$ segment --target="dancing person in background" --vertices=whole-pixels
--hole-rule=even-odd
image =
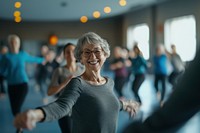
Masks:
[[[46,79],[47,75],[46,77],[46,69],[45,65],[41,64],[37,64],[36,69],[35,77],[36,83],[36,90],[40,92],[42,96],[43,104],[44,104],[48,103],[48,99],[47,99],[46,95],[47,91],[46,93],[45,88],[47,88],[46,81],[47,77]],[[41,57],[46,58],[49,51],[49,47],[48,46],[44,44],[45,45],[42,45],[40,49],[40,53],[39,57]]]
[[[131,61],[130,52],[128,48],[124,47],[123,49],[122,47],[122,53],[121,51],[122,57],[124,60],[127,71],[128,75],[127,73],[126,81],[127,80],[126,82],[128,83],[130,79],[132,72],[131,68],[132,69],[131,65]]]
[[[137,101],[141,104],[142,104],[141,98],[140,97],[138,93],[140,88],[140,87],[144,81],[145,79],[145,75],[147,67],[147,63],[143,56],[143,55],[137,44],[135,44],[133,48],[134,54],[135,52],[135,57],[133,57],[131,61],[132,61],[132,71],[134,75],[134,80],[132,84],[132,91],[133,91]]]
[[[173,70],[172,70],[171,74],[170,74],[168,79],[169,83],[171,83],[172,86],[176,85],[176,84],[178,80],[183,74],[185,70],[185,65],[180,56],[177,52],[176,47],[173,43],[171,46],[171,53],[169,52],[167,52],[168,57],[171,62]]]
[[[106,40],[102,39],[100,36],[93,32],[89,32],[80,37],[78,41],[77,45],[75,49],[75,55],[76,59],[82,63],[85,67],[85,71],[81,75],[71,79],[61,94],[56,101],[45,106],[38,107],[37,109],[32,109],[24,112],[17,115],[14,121],[14,125],[18,128],[23,128],[32,129],[36,126],[36,122],[50,121],[61,118],[67,115],[72,111],[72,115],[73,123],[72,132],[75,133],[97,133],[101,132],[106,133],[116,133],[117,123],[119,113],[120,109],[126,110],[131,116],[135,114],[139,108],[139,104],[135,101],[119,100],[116,96],[113,91],[114,83],[112,79],[101,75],[101,69],[106,59],[110,56],[110,52],[109,45]]]
[[[3,57],[1,62],[0,63],[0,71],[3,72],[4,72],[7,82],[8,86],[8,93],[11,107],[12,113],[15,117],[21,110],[21,108],[23,104],[28,91],[28,80],[29,82],[28,76],[26,70],[26,63],[45,63],[45,59],[44,58],[36,57],[30,55],[26,52],[24,51],[20,51],[20,39],[17,35],[13,34],[12,34],[8,36],[8,41],[10,49],[8,53]],[[17,132],[21,132],[18,128],[17,131]]]
[[[6,91],[5,88],[6,90],[5,85],[5,80],[6,80],[5,76],[2,76],[4,75],[0,73],[0,97],[4,97],[6,92]],[[6,53],[8,53],[8,47],[5,45],[4,44],[1,48],[0,53],[0,63],[1,61],[1,60]]]
[[[73,77],[81,75],[83,73],[84,69],[83,65],[80,65],[82,64],[76,62],[76,58],[74,56],[74,51],[76,46],[75,45],[71,43],[68,43],[64,46],[63,51],[63,56],[66,62],[66,65],[62,66],[59,67],[54,70],[53,73],[50,84],[48,88],[48,95],[50,96],[54,95],[58,96],[61,95],[62,91],[64,91],[65,87]],[[72,123],[71,119],[69,115],[63,117],[58,121],[59,123],[60,128],[62,132],[63,133],[71,133],[71,127]]]
[[[167,57],[165,53],[164,46],[160,44],[161,45],[157,45],[156,49],[156,53],[154,57],[153,56],[154,71],[155,77],[154,84],[156,91],[158,100],[160,101],[160,106],[162,106],[164,102],[165,93],[166,89],[166,85],[167,69]],[[159,89],[159,82],[161,82],[161,89]]]
[[[122,51],[123,52],[121,48],[121,47],[118,46],[114,48],[114,58],[110,66],[110,69],[114,71],[115,76],[114,79],[115,85],[114,89],[115,88],[117,93],[119,97],[123,97],[123,95],[122,91],[125,84],[127,80],[128,75],[128,71],[126,65],[125,60],[122,55]]]
[[[176,133],[180,128],[184,126],[184,124],[200,111],[200,88],[199,90],[200,82],[200,70],[199,72],[200,64],[200,51],[198,51],[194,60],[189,64],[184,73],[180,79],[175,86],[174,90],[167,101],[164,103],[163,107],[158,109],[143,122],[141,124],[141,121],[137,122],[136,121],[132,123],[127,127],[125,129],[123,133]],[[190,131],[192,132],[192,128]]]
[[[38,65],[37,69],[38,68],[37,72],[38,71],[36,75],[36,79],[40,89],[39,89],[43,99],[43,104],[47,104],[48,102],[47,90],[48,86],[50,83],[53,72],[53,70],[55,70],[58,66],[59,68],[59,63],[57,63],[55,59],[56,55],[55,51],[51,49],[49,49],[45,56],[46,61],[46,65],[38,64]]]

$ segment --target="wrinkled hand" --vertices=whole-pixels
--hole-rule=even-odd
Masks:
[[[37,119],[36,115],[33,110],[28,110],[28,111],[21,113],[16,116],[14,120],[14,126],[19,129],[20,128],[24,128],[30,130],[32,130],[36,125]]]
[[[127,111],[130,115],[130,117],[134,117],[137,113],[139,111],[140,105],[139,103],[133,100],[130,100],[120,99],[121,103],[122,101],[123,110]]]

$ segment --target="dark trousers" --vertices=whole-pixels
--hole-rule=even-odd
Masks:
[[[62,118],[58,120],[59,125],[62,133],[71,133],[72,132],[71,128],[72,130],[72,121],[70,117],[69,116],[66,116],[62,117]]]
[[[5,77],[0,75],[0,93],[5,93],[5,91],[6,93],[4,84],[5,78]]]
[[[28,91],[28,84],[26,83],[21,83],[23,84],[13,85],[8,85],[8,92],[11,108],[12,112],[15,117],[21,110],[21,108],[23,104]]]
[[[132,84],[132,90],[134,93],[136,100],[140,103],[142,103],[140,97],[138,93],[139,91],[140,86],[141,86],[145,79],[145,75],[143,74],[137,74],[136,73],[135,78]]]
[[[166,87],[166,75],[162,74],[155,74],[155,78],[154,85],[157,93],[159,90],[161,93],[161,97],[160,101],[162,102],[164,99]],[[159,82],[161,82],[161,86],[162,86],[160,90],[159,87]]]
[[[118,92],[119,97],[122,97],[123,96],[122,91],[123,88],[125,83],[126,83],[127,80],[126,77],[115,77],[115,87],[117,94]]]
[[[177,72],[173,71],[169,76],[168,80],[171,85],[172,83],[172,86],[176,85],[179,79],[183,73],[184,72]]]

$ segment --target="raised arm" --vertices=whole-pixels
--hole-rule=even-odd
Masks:
[[[25,112],[18,114],[14,120],[14,125],[18,128],[22,128],[33,129],[38,121],[49,121],[56,120],[70,113],[71,110],[74,105],[78,99],[82,91],[80,88],[80,81],[77,79],[72,79],[68,85],[66,87],[61,95],[56,101],[44,106],[42,106],[35,110],[29,110]]]
[[[48,96],[54,95],[62,91],[64,88],[69,82],[73,77],[73,75],[71,75],[67,77],[65,81],[60,84],[56,86],[49,86],[47,94],[50,95]]]

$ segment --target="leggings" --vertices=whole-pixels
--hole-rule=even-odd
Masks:
[[[137,74],[136,73],[135,78],[132,85],[132,91],[133,91],[137,101],[140,103],[142,103],[140,97],[138,93],[140,87],[144,81],[145,79],[145,75],[143,74]]]
[[[28,91],[28,84],[26,83],[21,83],[23,84],[12,85],[8,85],[8,93],[11,107],[12,113],[15,117],[21,110],[21,108],[23,104]]]
[[[114,79],[115,83],[115,87],[117,94],[118,92],[119,97],[122,97],[123,95],[122,90],[124,86],[124,84],[125,84],[127,80],[126,77],[115,77],[115,81]]]
[[[0,75],[0,93],[5,93],[6,92],[5,89],[4,83],[5,77],[4,77]]]
[[[161,97],[160,101],[162,102],[164,99],[166,87],[166,75],[162,74],[156,74],[155,76],[155,80],[154,84],[156,91],[157,92],[161,91]],[[159,87],[159,82],[161,82],[162,87],[160,91]]]

